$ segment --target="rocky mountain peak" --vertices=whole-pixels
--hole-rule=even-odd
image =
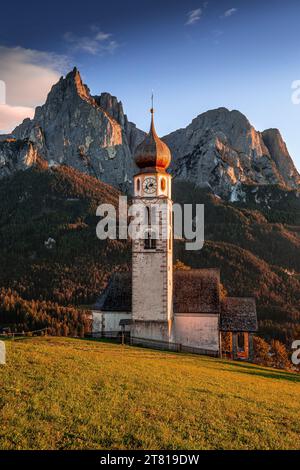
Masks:
[[[90,100],[91,98],[89,89],[84,83],[83,85],[82,79],[80,73],[77,69],[76,66],[70,73],[66,75],[65,80],[62,76],[58,84],[58,86],[62,85],[62,86],[66,91],[71,90],[75,91],[82,99]]]
[[[37,108],[33,120],[26,120],[14,130],[13,135],[20,140],[26,138],[35,144],[41,156],[51,164],[66,164],[116,186],[122,187],[128,183],[133,173],[132,147],[139,138],[139,131],[129,122],[124,114],[122,105],[118,100],[107,93],[95,97],[91,96],[89,88],[83,84],[79,71],[75,68],[65,77],[61,77],[57,84],[53,86],[44,105]]]
[[[106,91],[92,97],[89,88],[83,83],[78,69],[74,68],[70,73],[60,79],[51,89],[44,105],[37,108],[33,120],[27,119],[15,129],[12,136],[6,136],[20,141],[29,142],[33,151],[51,165],[64,164],[96,177],[107,183],[123,189],[131,188],[132,177],[136,170],[132,156],[138,144],[144,139],[145,133],[128,120],[121,101]],[[259,133],[251,124],[245,115],[238,111],[222,107],[200,114],[185,128],[173,132],[163,138],[171,150],[172,156],[171,171],[174,177],[188,180],[199,185],[210,187],[219,196],[233,200],[240,185],[282,185],[288,188],[299,188],[300,178],[279,131],[273,128]],[[6,142],[1,151],[2,159],[0,176],[14,171],[14,168],[24,167],[24,161],[34,161],[21,155],[17,146]]]
[[[113,117],[123,128],[125,125],[125,121],[127,121],[127,118],[125,114],[124,114],[122,102],[117,99],[116,97],[107,92],[102,92],[101,95],[93,97],[98,105],[107,112],[108,112],[111,117]]]
[[[268,132],[260,133],[252,126],[246,116],[236,110],[231,111],[226,108],[218,108],[199,115],[185,128],[172,133],[164,137],[164,141],[168,144],[172,152],[172,166],[173,172],[178,178],[187,179],[198,184],[208,183],[218,195],[230,199],[235,192],[238,184],[281,184],[293,188],[299,187],[298,174],[288,153],[286,147],[277,134]]]
[[[278,169],[284,180],[289,186],[294,187],[300,184],[300,176],[297,170],[294,165],[293,161],[289,154],[286,144],[284,141],[280,132],[278,129],[268,129],[262,132],[262,136],[263,140],[271,155]]]

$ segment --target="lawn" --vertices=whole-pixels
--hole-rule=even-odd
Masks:
[[[47,337],[7,341],[7,365],[0,367],[0,449],[300,449],[300,377],[296,375],[251,365],[198,356],[155,351],[101,342],[76,339]]]

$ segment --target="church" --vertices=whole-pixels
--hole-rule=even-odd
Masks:
[[[171,162],[171,154],[169,148],[157,135],[155,131],[153,109],[151,109],[151,128],[143,142],[138,145],[135,152],[135,162],[139,170],[134,177],[133,202],[143,204],[150,215],[154,204],[160,208],[155,225],[164,236],[154,236],[151,225],[143,238],[132,240],[132,272],[114,273],[107,286],[98,299],[92,311],[94,336],[126,335],[132,344],[155,348],[189,352],[236,359],[252,360],[253,354],[253,336],[257,329],[256,305],[254,298],[238,298],[224,297],[221,292],[220,269],[207,269],[173,270],[173,217],[171,188],[172,176],[166,171]]]

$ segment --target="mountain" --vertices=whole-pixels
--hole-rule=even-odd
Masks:
[[[19,140],[13,139],[6,137],[5,140],[0,141],[0,177],[8,176],[19,170],[25,170],[33,166],[38,162],[39,158],[38,150],[34,144],[27,139],[23,140]]]
[[[0,288],[16,290],[15,303],[19,306],[21,296],[24,302],[29,301],[57,303],[61,306],[93,304],[112,272],[131,269],[131,243],[125,240],[98,240],[96,236],[96,226],[99,220],[95,215],[97,206],[103,202],[117,206],[120,192],[111,186],[67,166],[49,166],[40,164],[25,171],[19,171],[0,180],[0,265],[6,267],[0,271]],[[205,204],[205,244],[203,250],[195,252],[185,251],[183,242],[175,241],[174,263],[180,262],[195,268],[208,267],[220,267],[223,286],[230,295],[254,296],[257,302],[260,333],[267,338],[275,337],[289,344],[292,339],[299,337],[300,303],[300,200],[296,191],[269,187],[260,187],[255,193],[249,192],[250,203],[223,201],[209,190],[200,188],[196,184],[174,181],[173,197],[175,202]],[[0,305],[0,324],[2,314],[7,315]],[[255,202],[257,198],[261,201],[260,206]]]
[[[299,174],[296,169],[290,156],[286,145],[278,129],[268,129],[263,132],[262,135],[263,140],[285,183],[289,186],[295,188],[299,187],[300,181]]]
[[[215,193],[227,199],[233,197],[241,184],[246,185],[250,184],[263,185],[269,184],[273,185],[280,184],[289,188],[299,188],[300,177],[287,150],[286,146],[278,130],[268,130],[261,133],[255,130],[246,117],[238,111],[230,111],[225,108],[219,108],[200,115],[196,118],[184,129],[178,130],[164,137],[164,140],[170,148],[172,153],[172,171],[175,177],[188,180],[197,184],[206,183],[210,185]]]
[[[52,165],[64,164],[96,177],[105,182],[124,189],[130,181],[133,173],[132,151],[144,136],[143,132],[138,130],[134,124],[130,123],[123,111],[122,103],[107,93],[93,97],[82,81],[78,71],[76,68],[64,78],[62,76],[58,83],[53,86],[44,105],[37,108],[33,120],[27,119],[13,131],[13,136],[17,139],[27,139],[34,144],[37,152]]]
[[[124,113],[122,103],[108,93],[92,96],[87,86],[83,84],[80,74],[76,68],[53,86],[44,105],[36,108],[33,120],[27,119],[13,131],[12,136],[0,136],[0,178],[20,169],[25,169],[35,163],[35,159],[39,156],[47,161],[50,166],[61,164],[67,165],[127,192],[130,192],[132,176],[136,170],[132,156],[137,145],[144,138],[145,133],[137,128]],[[217,195],[232,201],[242,199],[248,192],[243,190],[246,185],[280,185],[288,189],[299,189],[300,178],[279,131],[272,128],[261,133],[256,131],[245,116],[238,111],[230,111],[223,107],[198,115],[185,129],[180,129],[164,137],[164,141],[169,145],[173,158],[171,170],[174,177],[202,185],[210,186]]]

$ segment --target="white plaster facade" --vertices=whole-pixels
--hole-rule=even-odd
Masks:
[[[131,312],[114,312],[110,311],[106,312],[101,311],[93,310],[92,315],[93,313],[93,334],[109,332],[116,332],[121,331],[120,322],[122,320],[129,320],[133,317]],[[125,324],[124,331],[130,331],[130,326]]]
[[[174,320],[175,342],[188,347],[200,349],[219,352],[219,315],[215,314],[193,314],[179,313],[175,315]]]

